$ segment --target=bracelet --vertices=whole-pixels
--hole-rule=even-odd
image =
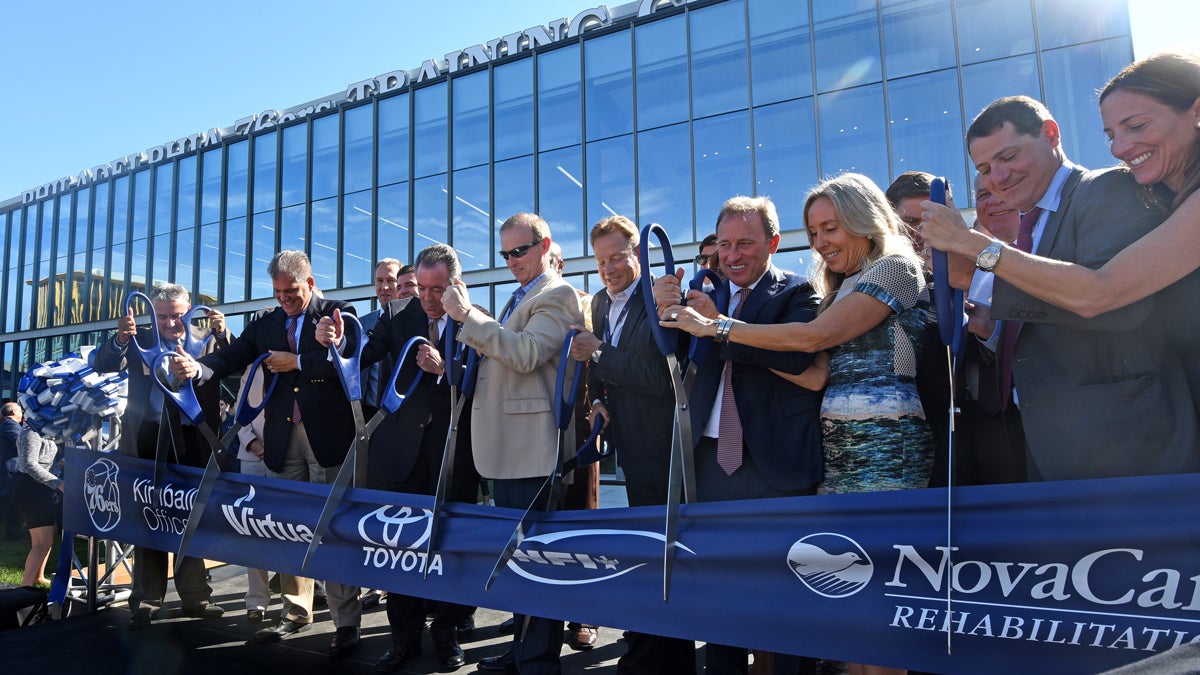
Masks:
[[[732,326],[733,320],[728,318],[719,318],[717,321],[717,329],[714,338],[715,341],[721,343],[726,343]]]

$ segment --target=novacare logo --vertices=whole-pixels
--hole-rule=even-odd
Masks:
[[[827,598],[843,598],[853,595],[866,587],[873,573],[873,565],[865,550],[855,541],[843,535],[834,533],[815,533],[802,538],[793,544],[787,556],[788,567],[811,591]]]
[[[909,584],[929,586],[933,593],[941,594],[948,577],[953,591],[960,594],[984,593],[1009,599],[1066,601],[1076,596],[1087,602],[1103,606],[1132,605],[1139,607],[1200,611],[1200,573],[1185,578],[1185,572],[1170,568],[1147,569],[1151,565],[1142,565],[1144,550],[1132,548],[1113,548],[1090,552],[1071,562],[1035,562],[956,560],[951,563],[950,553],[959,549],[936,546],[928,559],[913,545],[893,545],[899,553],[893,578],[884,584],[890,587],[909,588]]]

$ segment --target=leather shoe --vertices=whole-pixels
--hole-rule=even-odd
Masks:
[[[476,626],[474,616],[468,615],[460,621],[458,625],[455,628],[456,637],[459,639],[470,637],[474,633]]]
[[[333,639],[330,646],[330,656],[336,658],[347,655],[357,649],[360,643],[360,639],[359,628],[355,626],[344,626],[336,629]]]
[[[223,616],[224,612],[223,608],[215,605],[207,604],[205,605],[199,605],[188,607],[183,607],[181,610],[182,615],[187,617],[210,620],[219,618]]]
[[[598,640],[598,627],[582,624],[572,628],[570,637],[568,641],[568,646],[572,649],[578,651],[590,650],[595,646]]]
[[[286,618],[280,620],[276,625],[259,630],[254,634],[253,641],[257,643],[270,643],[279,641],[289,635],[304,631],[311,627],[309,623],[300,623]]]
[[[402,645],[398,647],[394,645],[385,652],[376,662],[374,667],[377,672],[392,672],[400,669],[406,661],[420,654],[421,648],[419,644],[413,645]]]
[[[266,622],[265,610],[251,609],[246,612],[246,619],[249,624],[256,624]]]
[[[463,651],[459,645],[455,643],[437,646],[435,652],[439,666],[443,672],[453,671],[465,664],[465,656]]]
[[[510,650],[499,656],[482,659],[477,665],[477,671],[490,672],[518,673],[514,657],[511,650]]]
[[[153,619],[151,610],[144,608],[139,608],[134,610],[127,623],[128,630],[133,631],[139,631],[149,627]]]
[[[383,594],[379,591],[370,591],[361,595],[361,605],[363,610],[368,610],[379,606]]]
[[[502,635],[509,635],[515,633],[515,618],[510,616],[509,618],[500,623],[497,627],[498,633]]]

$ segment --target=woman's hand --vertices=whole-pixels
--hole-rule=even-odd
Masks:
[[[975,258],[993,240],[982,233],[971,230],[950,201],[946,206],[927,200],[921,203],[922,210],[921,232],[926,244],[937,250]]]
[[[703,316],[693,308],[677,304],[664,309],[659,325],[666,328],[677,328],[697,337],[713,337],[716,333],[717,321]]]

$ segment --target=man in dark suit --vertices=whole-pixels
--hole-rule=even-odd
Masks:
[[[337,311],[355,313],[350,303],[317,297],[309,258],[301,251],[287,250],[277,253],[267,267],[279,307],[249,322],[241,334],[225,349],[196,361],[177,359],[178,374],[208,382],[241,372],[261,354],[271,352],[264,365],[280,377],[264,410],[264,462],[271,477],[328,484],[334,480],[356,432],[350,405],[327,351],[316,339],[316,328],[320,319]],[[313,580],[280,574],[284,610],[278,624],[255,633],[256,642],[273,642],[308,628],[312,620]],[[358,646],[361,609],[358,587],[328,582],[326,586],[331,617],[337,630],[329,651],[336,657],[350,653]]]
[[[577,325],[571,327],[582,331],[572,341],[571,356],[581,362],[590,362],[588,391],[592,397],[592,415],[600,414],[606,419],[605,436],[624,472],[627,499],[629,506],[666,505],[675,400],[668,365],[654,342],[638,280],[641,272],[638,257],[639,232],[635,224],[621,215],[601,219],[592,229],[590,238],[600,278],[605,288],[594,295],[591,304],[593,333]],[[618,662],[619,673],[657,673],[663,675],[695,672],[695,649],[693,641],[630,632],[626,634],[627,651]]]
[[[1194,406],[1177,359],[1166,347],[1159,314],[1178,309],[1158,306],[1152,297],[1088,320],[1035,299],[997,278],[994,286],[991,318],[1014,323],[1007,351],[1000,336],[999,353],[1011,352],[1012,403],[1020,407],[1030,461],[1029,480],[1052,480],[1199,471]],[[1131,173],[1121,168],[1089,172],[1067,161],[1057,124],[1042,104],[1023,95],[995,100],[972,122],[967,135],[969,151],[986,187],[1023,213],[1018,243],[1040,256],[1096,268],[1159,224],[1162,213],[1145,207]],[[980,270],[992,271],[1006,250],[998,241],[979,255]]]
[[[366,487],[410,494],[435,494],[450,418],[450,387],[445,375],[445,361],[436,346],[420,345],[416,355],[416,365],[426,373],[398,411],[384,419],[373,436],[367,460]],[[383,309],[363,353],[362,364],[385,363],[380,376],[385,387],[394,364],[400,360],[406,343],[413,337],[427,337],[437,346],[448,322],[441,304],[441,295],[461,274],[461,267],[453,248],[439,243],[420,252],[415,266],[420,298],[406,297],[389,302]],[[421,651],[421,638],[426,612],[424,599],[389,591],[386,605],[393,645],[376,663],[376,671],[392,673]],[[435,616],[430,628],[440,666],[450,671],[464,664],[464,654],[457,641],[456,628],[474,609],[470,607],[442,602],[436,605]],[[323,342],[340,342],[342,333],[341,316],[336,314],[330,319],[322,319],[317,338]],[[450,499],[474,502],[474,480],[467,487],[452,491]],[[455,463],[469,462],[469,449],[460,441]],[[406,387],[407,368],[398,381],[400,388]]]
[[[116,335],[95,351],[94,369],[98,372],[128,371],[128,396],[118,448],[122,454],[154,460],[160,441],[170,453],[170,432],[159,425],[165,398],[153,381],[150,371],[137,354],[129,355],[133,339],[147,345],[154,337],[150,330],[137,328],[131,307],[127,315],[118,318]],[[208,313],[210,329],[194,329],[183,320],[190,307],[190,294],[182,286],[167,283],[154,288],[149,294],[161,343],[166,348],[179,352],[187,330],[192,330],[194,337],[202,339],[212,334],[214,339],[206,344],[205,353],[212,353],[229,344],[223,314],[214,310]],[[168,568],[168,553],[139,546],[135,548],[132,592],[128,601],[132,614],[128,624],[130,630],[139,630],[148,626],[162,604],[166,591]],[[210,604],[211,592],[203,559],[189,558],[182,560],[174,581],[185,615],[211,619],[222,616],[221,608]],[[194,426],[184,423],[180,428],[184,447],[175,449],[174,461],[187,466],[204,467],[212,450]],[[195,391],[207,424],[215,434],[219,420],[219,382],[213,381],[196,387]]]
[[[821,395],[785,379],[781,374],[798,376],[815,361],[811,353],[774,351],[714,342],[698,371],[690,396],[697,490],[700,501],[771,498],[814,494],[824,474],[819,414]],[[728,313],[746,323],[775,324],[810,321],[815,315],[819,298],[804,278],[776,268],[770,260],[780,241],[778,217],[773,203],[766,197],[734,197],[725,203],[717,220],[718,254],[731,300]],[[710,644],[706,646],[706,667],[712,672],[745,673],[747,668],[746,649]],[[655,298],[660,311],[679,303],[682,272],[666,276],[655,281]],[[687,305],[706,317],[715,319],[719,314],[711,297],[696,290],[686,294]],[[792,668],[795,657],[775,656],[776,669]]]

